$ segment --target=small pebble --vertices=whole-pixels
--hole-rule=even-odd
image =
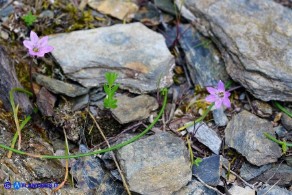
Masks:
[[[288,133],[286,129],[282,126],[278,126],[274,128],[274,129],[276,133],[280,138],[284,138],[287,134]]]

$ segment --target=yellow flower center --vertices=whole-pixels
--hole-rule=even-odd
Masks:
[[[224,96],[224,92],[218,92],[217,95],[221,98],[225,97]]]
[[[34,52],[39,52],[39,48],[35,47],[33,49]]]

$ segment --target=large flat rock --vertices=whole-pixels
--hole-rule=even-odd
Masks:
[[[281,148],[274,142],[266,138],[263,133],[273,134],[274,132],[272,125],[269,121],[260,118],[246,111],[243,111],[238,114],[234,116],[227,126],[225,130],[225,141],[228,146],[235,149],[244,156],[245,156],[248,161],[254,165],[259,166],[264,165],[270,163],[277,162],[279,157],[281,156]]]
[[[185,0],[185,6],[198,18],[194,23],[199,30],[203,34],[212,38],[220,50],[226,63],[227,72],[234,80],[239,82],[252,93],[256,97],[265,101],[273,100],[292,101],[292,14],[292,10],[282,6],[270,0],[207,0],[201,1],[189,0]]]
[[[137,193],[142,194],[155,195],[160,194],[162,195],[171,194],[176,191],[187,185],[192,176],[189,153],[183,141],[179,138],[167,132],[161,132],[137,141],[117,150],[117,158],[128,184],[130,190]]]
[[[155,91],[159,82],[160,88],[172,85],[172,71],[174,64],[174,59],[166,46],[163,36],[149,29],[140,23],[133,23],[131,24],[121,24],[89,30],[84,30],[50,36],[49,42],[54,48],[53,55],[62,68],[66,76],[86,87],[93,87],[102,85],[105,81],[104,74],[109,71],[118,73],[117,83],[120,83],[120,87],[135,93],[145,93]]]

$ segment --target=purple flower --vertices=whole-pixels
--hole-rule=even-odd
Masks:
[[[30,36],[30,41],[27,40],[23,41],[24,46],[29,49],[29,53],[31,56],[44,57],[44,54],[53,51],[54,48],[53,47],[48,45],[48,36],[46,36],[40,39],[39,38],[35,32],[31,31]]]
[[[219,109],[222,105],[223,103],[227,108],[231,107],[231,105],[230,101],[228,97],[232,94],[229,93],[231,92],[225,91],[224,83],[220,80],[218,83],[218,84],[217,88],[209,87],[207,87],[207,91],[211,94],[208,96],[207,96],[205,100],[208,102],[215,102],[215,108]]]

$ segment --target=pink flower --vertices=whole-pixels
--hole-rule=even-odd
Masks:
[[[231,105],[230,101],[228,97],[232,94],[229,93],[231,92],[225,91],[224,83],[220,80],[218,83],[217,89],[212,87],[207,87],[207,91],[211,94],[204,99],[208,102],[215,102],[215,108],[219,109],[222,105],[223,103],[227,108],[231,107]]]
[[[40,39],[39,38],[35,32],[31,31],[30,36],[30,41],[27,40],[23,41],[24,46],[29,49],[29,53],[31,56],[44,57],[44,54],[53,51],[54,48],[53,47],[48,45],[48,36],[46,36]]]

